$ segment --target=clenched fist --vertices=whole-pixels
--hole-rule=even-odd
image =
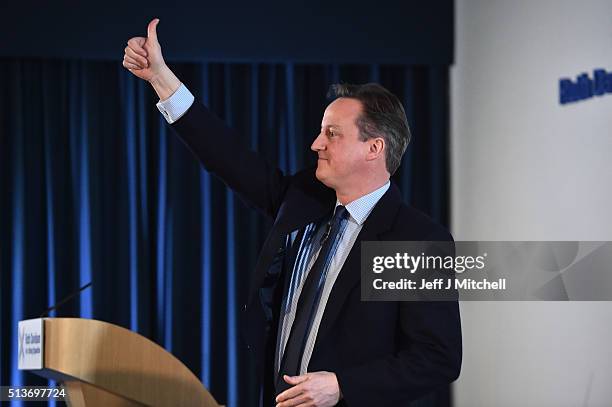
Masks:
[[[123,66],[136,76],[151,83],[161,100],[164,100],[173,94],[180,85],[180,82],[167,66],[162,55],[161,47],[158,40],[156,29],[160,19],[155,18],[149,23],[147,29],[147,37],[134,37],[128,40],[123,59]]]
[[[147,31],[147,37],[134,37],[129,40],[126,47],[123,62],[123,66],[139,78],[149,81],[156,75],[160,73],[165,64],[162,54],[160,45],[157,38],[156,28],[160,19],[154,19],[148,24]]]

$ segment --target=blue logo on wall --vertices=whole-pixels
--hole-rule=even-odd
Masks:
[[[559,98],[560,104],[565,104],[591,98],[594,96],[601,96],[607,93],[612,93],[612,72],[607,72],[603,69],[594,69],[592,79],[587,73],[583,73],[577,76],[575,82],[568,78],[561,78],[559,81]]]

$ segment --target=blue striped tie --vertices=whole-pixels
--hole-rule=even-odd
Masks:
[[[290,387],[282,378],[283,375],[295,376],[299,374],[301,361],[311,324],[314,318],[325,280],[326,272],[333,256],[333,247],[339,233],[342,229],[342,222],[348,218],[348,212],[344,206],[339,205],[327,226],[325,233],[322,239],[320,252],[308,275],[301,291],[296,310],[296,314],[280,365],[279,373],[276,380],[277,394]]]

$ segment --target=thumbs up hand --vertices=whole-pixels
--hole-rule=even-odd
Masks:
[[[155,18],[149,23],[147,29],[147,37],[133,37],[127,43],[123,60],[123,66],[136,76],[150,82],[165,69],[167,69],[162,54],[160,45],[158,41],[156,29],[160,19]]]

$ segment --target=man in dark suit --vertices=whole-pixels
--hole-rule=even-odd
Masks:
[[[164,63],[156,32],[157,18],[149,24],[147,37],[130,38],[122,64],[135,75],[150,82],[160,98],[158,107],[175,131],[208,170],[216,174],[245,200],[273,219],[274,223],[258,259],[249,298],[243,309],[243,321],[249,345],[262,372],[264,405],[291,406],[401,406],[457,379],[461,363],[461,333],[457,302],[361,302],[360,297],[360,242],[373,240],[402,241],[452,241],[450,234],[427,217],[401,201],[400,191],[388,180],[399,166],[410,136],[404,110],[396,97],[379,85],[336,85],[332,90],[336,99],[325,109],[320,132],[310,148],[319,155],[316,167],[289,176],[270,166],[258,155],[241,146],[234,132],[198,102]]]

